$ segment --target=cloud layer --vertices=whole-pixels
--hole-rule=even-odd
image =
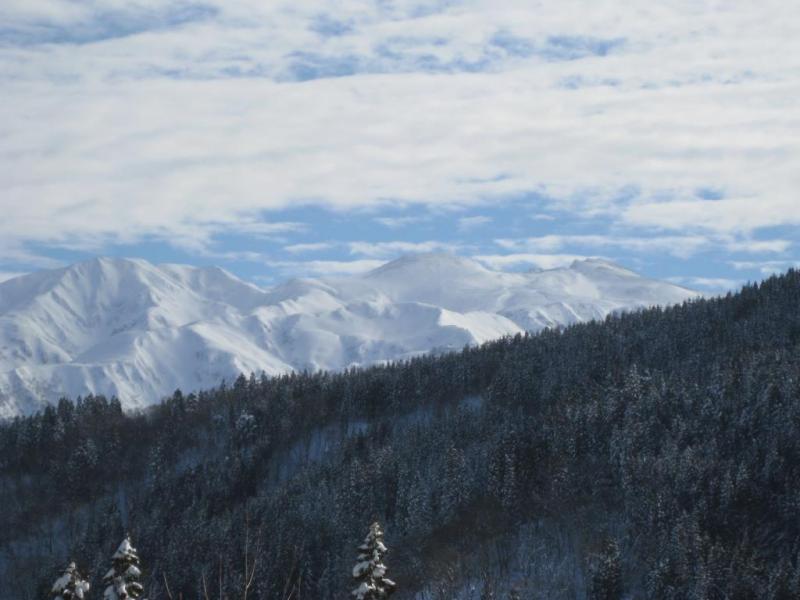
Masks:
[[[45,263],[48,248],[98,252],[116,246],[154,240],[206,253],[224,236],[288,236],[293,245],[328,242],[291,238],[304,226],[279,215],[301,206],[364,215],[389,230],[420,222],[431,211],[477,210],[480,214],[456,215],[453,223],[466,236],[478,236],[494,216],[484,208],[512,202],[543,223],[556,219],[560,243],[530,242],[500,248],[513,255],[573,254],[579,244],[589,250],[664,251],[683,258],[710,246],[728,252],[786,253],[792,247],[800,220],[797,192],[800,187],[800,19],[786,18],[787,4],[773,0],[641,2],[570,0],[554,3],[523,1],[387,2],[348,0],[332,11],[328,2],[102,0],[80,3],[9,0],[0,9],[0,74],[5,98],[0,107],[0,265],[12,270]],[[351,241],[385,245],[350,249],[354,255],[383,256],[397,240]],[[587,219],[603,224],[604,231],[579,231]],[[411,206],[415,214],[389,215],[381,211]]]

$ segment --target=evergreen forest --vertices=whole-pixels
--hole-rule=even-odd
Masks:
[[[123,413],[118,399],[93,396],[64,400],[40,413],[0,424],[0,599],[49,599],[53,583],[72,561],[92,584],[86,598],[100,597],[110,558],[128,534],[137,548],[144,598],[242,598],[273,600],[344,600],[355,586],[353,564],[370,523],[380,522],[387,549],[386,559],[395,600],[624,599],[786,600],[800,598],[800,271],[789,271],[726,296],[616,315],[602,321],[507,338],[455,352],[338,373],[296,373],[279,377],[247,375],[200,393],[176,392],[157,406],[139,413]]]

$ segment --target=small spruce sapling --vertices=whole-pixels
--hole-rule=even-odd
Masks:
[[[141,574],[139,566],[139,558],[134,547],[130,544],[130,538],[126,536],[112,557],[112,567],[105,576],[103,582],[105,586],[103,600],[127,600],[140,598],[143,593],[143,588],[139,581]]]
[[[386,567],[383,563],[383,558],[388,551],[383,542],[383,532],[379,524],[376,522],[371,525],[363,544],[358,547],[358,561],[353,570],[353,577],[359,583],[351,593],[356,600],[384,600],[393,594],[396,588],[396,583],[386,577]]]
[[[74,562],[71,562],[60,577],[56,581],[52,586],[51,597],[55,600],[83,600],[90,588],[90,584],[82,578]]]

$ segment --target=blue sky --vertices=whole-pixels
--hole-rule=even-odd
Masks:
[[[799,264],[800,180],[800,19],[787,17],[785,3],[769,0],[722,3],[706,0],[661,2],[563,0],[557,3],[528,1],[304,1],[6,0],[0,8],[0,210],[0,278],[101,255],[136,256],[159,262],[216,264],[264,286],[290,276],[356,273],[405,253],[449,250],[499,269],[552,268],[586,256],[603,256],[646,274],[715,293]]]

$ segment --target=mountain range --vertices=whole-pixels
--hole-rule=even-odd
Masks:
[[[295,370],[334,370],[413,357],[426,352],[451,350],[512,334],[603,318],[616,311],[678,303],[696,296],[696,292],[668,283],[647,278],[600,258],[577,261],[567,267],[518,273],[493,271],[470,259],[442,253],[405,256],[359,276],[291,280],[266,290],[219,269],[167,264],[156,265],[140,259],[99,258],[58,269],[39,271],[0,283],[0,419],[30,413],[63,396],[73,397],[92,393],[118,396],[126,410],[147,407],[179,388],[185,392],[212,387],[241,373],[279,374]]]

